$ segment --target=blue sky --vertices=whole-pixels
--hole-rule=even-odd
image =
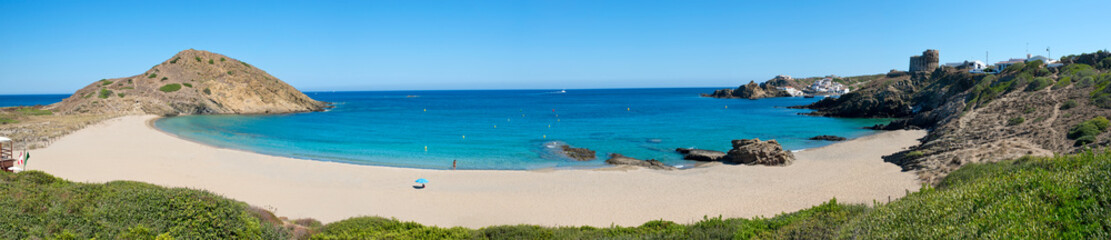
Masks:
[[[1054,57],[1109,48],[1111,36],[1106,14],[1111,1],[760,1],[752,3],[741,1],[290,1],[0,1],[0,94],[70,93],[98,79],[137,75],[182,50],[192,48],[216,52],[251,63],[302,90],[523,89],[679,87],[730,87],[783,74],[799,77],[835,74],[845,76],[880,73],[893,69],[906,70],[908,58],[928,48],[939,49],[942,63],[982,58],[990,50],[991,62],[1025,55],[1028,43],[1031,54],[1043,54],[1049,45]]]

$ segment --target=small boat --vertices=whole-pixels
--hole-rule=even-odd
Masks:
[[[564,89],[559,92],[561,93],[566,93],[566,90]]]

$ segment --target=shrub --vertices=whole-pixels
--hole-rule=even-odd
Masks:
[[[189,83],[182,83],[182,85],[186,86],[184,87],[188,87],[192,88],[193,86]]]
[[[206,88],[202,91],[207,95],[211,95],[211,92],[209,88]]]
[[[152,73],[148,75],[148,78],[152,79],[157,77],[157,74],[156,73]]]
[[[1066,88],[1068,86],[1072,83],[1070,77],[1061,77],[1054,85],[1052,88],[1054,90]]]
[[[1007,124],[1008,126],[1012,126],[1021,124],[1026,120],[1022,117],[1016,117],[1008,120]]]
[[[125,93],[118,93],[117,95],[118,97],[123,98],[125,95]]]
[[[1038,109],[1034,107],[1029,107],[1024,110],[1024,111],[1025,114],[1029,114],[1034,112]]]
[[[172,84],[167,84],[159,88],[160,91],[168,93],[171,92],[177,91],[181,89],[181,85],[176,83],[170,83]]]
[[[209,59],[208,63],[210,64],[214,64],[214,61],[211,59]]]
[[[1067,110],[1075,107],[1079,104],[1074,100],[1068,100],[1059,107],[1060,110]]]
[[[99,92],[99,93],[98,97],[102,99],[106,99],[110,97],[113,93],[113,91],[107,89],[103,89],[103,87]]]
[[[226,59],[222,57],[220,59],[221,62],[224,62]]]
[[[240,61],[241,64],[249,68],[251,67],[250,65],[244,62]]]
[[[201,62],[203,60],[199,57],[195,57],[195,59],[197,62]]]
[[[168,80],[168,77],[165,77],[161,78],[161,82],[162,81]]]
[[[1026,87],[1025,91],[1036,91],[1041,90],[1054,84],[1054,82],[1048,78],[1046,77],[1037,77]]]
[[[227,71],[228,76],[229,75],[233,75],[233,71]]]
[[[1068,131],[1067,138],[1077,140],[1075,145],[1080,146],[1088,143],[1095,142],[1097,136],[1108,129],[1111,123],[1108,119],[1102,116],[1099,116],[1081,123],[1075,126]]]
[[[247,211],[247,205],[206,191],[181,188],[167,188],[145,183],[126,181],[116,181],[100,184],[70,182],[39,171],[26,171],[17,174],[0,172],[0,209],[0,220],[4,225],[0,232],[4,239],[47,239],[61,236],[72,239],[263,239],[263,224]]]
[[[100,81],[102,86],[106,86],[109,85],[113,83],[113,81],[110,81],[103,79],[101,80]]]

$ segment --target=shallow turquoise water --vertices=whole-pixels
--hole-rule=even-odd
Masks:
[[[462,91],[399,91],[308,93],[314,99],[337,103],[334,109],[324,112],[261,116],[185,116],[162,119],[155,123],[156,127],[184,138],[212,145],[296,158],[374,165],[438,169],[449,169],[453,160],[458,160],[460,169],[519,169],[599,167],[610,152],[642,159],[657,159],[669,164],[689,166],[693,162],[684,160],[673,150],[682,146],[725,151],[729,149],[731,140],[745,138],[778,139],[785,148],[794,150],[823,146],[830,143],[805,139],[817,135],[828,134],[853,138],[873,133],[860,128],[887,121],[878,119],[845,119],[797,115],[808,110],[787,109],[782,107],[807,104],[818,99],[780,98],[753,100],[701,98],[697,94],[711,92],[715,89],[622,89],[568,90],[564,93],[554,90]],[[579,162],[559,157],[549,146],[558,141],[597,150],[599,160]]]

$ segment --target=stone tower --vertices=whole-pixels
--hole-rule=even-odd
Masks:
[[[922,55],[918,56],[914,56],[910,57],[909,72],[926,71],[932,71],[939,67],[939,54],[937,50],[929,49],[924,51]]]

